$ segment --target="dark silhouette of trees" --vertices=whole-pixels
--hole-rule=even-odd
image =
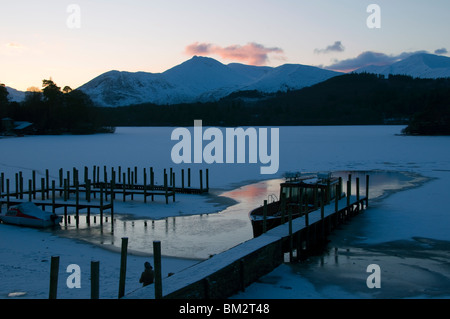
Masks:
[[[1,115],[10,117],[17,121],[28,121],[33,123],[37,134],[61,134],[65,133],[78,134],[89,134],[99,132],[109,132],[114,130],[111,128],[104,128],[99,124],[98,117],[98,113],[91,100],[85,93],[76,90],[72,91],[70,87],[65,86],[63,90],[52,80],[43,79],[42,91],[33,90],[26,93],[24,102],[18,103],[7,103],[5,110]],[[2,91],[0,87],[0,99]]]

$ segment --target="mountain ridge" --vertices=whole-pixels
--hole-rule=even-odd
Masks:
[[[298,89],[315,84],[343,73],[297,64],[286,64],[278,67],[256,66],[234,63],[226,65],[212,58],[195,56],[190,59],[161,73],[131,72],[108,71],[102,74],[78,88],[80,90],[89,95],[96,105],[113,107],[144,103],[165,104],[204,102],[215,101],[237,91],[248,90],[257,90],[269,93]]]

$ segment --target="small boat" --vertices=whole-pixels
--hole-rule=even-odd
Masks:
[[[260,236],[265,231],[269,230],[282,224],[288,220],[289,210],[293,219],[303,216],[307,212],[312,211],[320,207],[321,201],[326,205],[337,196],[342,197],[342,185],[339,178],[335,177],[329,172],[322,173],[313,174],[295,173],[286,175],[286,181],[280,184],[280,197],[276,200],[253,210],[249,213],[254,237]],[[338,189],[335,188],[338,184]]]
[[[31,202],[26,202],[13,206],[12,206],[5,212],[0,214],[0,220],[5,223],[23,226],[35,227],[40,228],[44,228],[59,225],[62,219],[62,217],[52,213],[44,211]]]

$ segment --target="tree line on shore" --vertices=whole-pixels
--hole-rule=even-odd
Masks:
[[[403,134],[450,135],[450,79],[419,79],[406,76],[392,75],[388,77],[372,74],[345,74],[303,89],[267,94],[256,91],[235,92],[229,96],[214,102],[167,105],[157,105],[149,103],[114,108],[96,107],[88,96],[79,90],[71,90],[66,86],[62,91],[52,80],[44,80],[42,92],[27,92],[25,101],[19,103],[9,102],[0,85],[0,118],[7,117],[34,123],[38,133],[47,134],[63,133],[82,134],[101,132],[113,132],[115,126],[192,126],[195,119],[202,119],[205,126],[285,126],[308,125],[368,125],[401,124],[407,125]]]
[[[4,85],[0,85],[0,119],[6,118],[10,118],[16,121],[25,121],[33,123],[33,131],[28,133],[41,134],[88,134],[113,131],[113,128],[104,127],[101,123],[99,116],[100,116],[88,95],[79,90],[73,90],[67,86],[62,89],[54,82],[51,80],[43,80],[43,86],[42,90],[35,88],[26,92],[24,101],[20,102],[10,102],[8,98],[8,91]]]

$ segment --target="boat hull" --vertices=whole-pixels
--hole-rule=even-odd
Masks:
[[[31,202],[27,202],[11,207],[5,212],[0,213],[0,219],[3,223],[15,225],[31,227],[38,228],[43,228],[50,227],[58,225],[62,221],[62,217],[52,213],[44,211],[39,208]]]

